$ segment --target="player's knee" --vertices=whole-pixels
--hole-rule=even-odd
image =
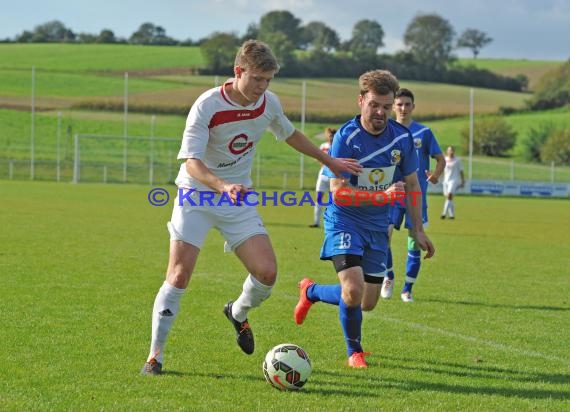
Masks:
[[[251,272],[254,277],[260,282],[265,285],[269,286],[273,286],[275,284],[277,276],[277,269],[276,264],[272,263],[267,263],[262,265],[258,265],[255,270]]]
[[[362,290],[355,285],[344,285],[342,292],[342,298],[345,304],[350,307],[361,305],[362,297],[363,293]]]
[[[181,289],[185,289],[189,283],[190,277],[190,271],[187,271],[182,265],[178,265],[169,269],[166,276],[167,281],[172,285],[176,287]]]

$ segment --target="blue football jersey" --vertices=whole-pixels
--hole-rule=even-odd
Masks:
[[[395,180],[399,176],[407,176],[411,173],[415,173],[418,166],[417,156],[410,130],[389,118],[386,129],[378,136],[369,134],[360,124],[360,116],[356,116],[340,128],[335,135],[330,152],[331,157],[357,159],[363,168],[361,175],[357,176],[347,174],[343,177],[350,179],[350,185],[359,190],[372,192],[379,191],[385,191]],[[334,229],[353,228],[363,228],[371,230],[385,230],[388,226],[388,210],[390,201],[384,205],[356,206],[341,206],[334,203],[327,207],[324,215],[325,227]],[[324,175],[336,177],[327,167]]]
[[[428,187],[428,183],[425,172],[426,170],[430,170],[430,161],[431,157],[442,153],[436,138],[429,127],[415,121],[413,121],[408,128],[411,132],[418,161],[417,172],[422,193],[422,197],[424,208],[426,207],[426,196]],[[396,206],[405,207],[405,202],[398,202]],[[399,180],[401,180],[401,174],[395,177]]]

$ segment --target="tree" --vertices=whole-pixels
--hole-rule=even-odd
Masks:
[[[544,122],[543,123],[535,125],[529,129],[525,138],[521,143],[522,154],[527,161],[532,162],[541,162],[541,150],[544,144],[552,133],[556,130],[554,122]]]
[[[339,47],[340,43],[339,37],[336,31],[321,22],[313,21],[302,27],[301,28],[301,43],[303,47],[317,51],[329,52]]]
[[[565,106],[570,104],[570,59],[565,63],[543,75],[535,88],[535,92],[533,97],[529,104],[532,109],[545,109]]]
[[[554,162],[558,164],[563,164],[567,165],[570,164],[570,130],[566,129],[559,129],[552,133],[541,148],[540,155],[542,162]]]
[[[475,123],[473,133],[473,143],[474,154],[479,154],[489,156],[505,156],[509,150],[515,146],[517,132],[503,119],[498,117],[487,117],[479,120]],[[469,128],[467,127],[461,130],[463,148],[467,153],[469,146]]]
[[[89,44],[90,43],[95,43],[97,38],[95,35],[88,33],[79,33],[76,38],[79,43]]]
[[[283,32],[277,31],[278,32],[266,34],[265,41],[274,53],[281,68],[285,73],[292,74],[291,71],[295,65],[296,60],[294,55],[295,47],[293,43]]]
[[[117,40],[113,31],[109,29],[103,29],[99,34],[97,37],[96,42],[99,43],[116,43]]]
[[[258,25],[254,23],[250,23],[247,28],[245,33],[243,37],[242,35],[241,41],[242,43],[248,40],[253,39],[257,39],[259,36],[259,27]]]
[[[268,38],[269,38],[278,33],[282,33],[289,42],[296,48],[300,47],[300,23],[301,21],[288,11],[271,11],[261,17],[259,27],[259,39],[268,43]]]
[[[21,43],[28,43],[32,42],[33,36],[35,35],[31,32],[26,30],[16,37],[16,42]]]
[[[383,41],[384,33],[381,25],[376,21],[364,19],[357,22],[353,28],[352,33],[352,37],[350,41],[350,48],[353,53],[358,54],[363,52],[367,54],[371,53],[376,54],[378,49],[384,45]]]
[[[49,22],[36,26],[34,30],[32,35],[31,42],[36,42],[40,43],[45,42],[70,42],[75,41],[76,35],[62,23],[56,20],[54,20]]]
[[[156,45],[170,45],[177,44],[177,41],[167,36],[165,29],[160,26],[157,26],[150,22],[146,22],[141,25],[137,31],[133,33],[129,39],[129,42],[133,44]]]
[[[452,52],[455,33],[454,29],[448,21],[436,14],[420,14],[413,18],[406,30],[404,37],[404,42],[418,63],[426,69],[430,68],[436,73],[443,73],[448,63],[453,59]]]
[[[231,33],[215,32],[200,45],[201,51],[206,63],[206,69],[213,74],[232,74],[236,53],[239,46],[239,39],[235,34]]]
[[[476,29],[466,29],[460,36],[457,42],[457,48],[466,48],[471,49],[473,54],[473,58],[476,59],[481,49],[485,46],[493,41],[493,39],[483,32]]]

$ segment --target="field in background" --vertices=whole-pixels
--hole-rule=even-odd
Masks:
[[[438,220],[443,198],[430,196],[430,235],[438,250],[432,260],[424,261],[412,306],[398,300],[384,301],[364,317],[363,345],[372,352],[367,370],[348,369],[336,308],[317,303],[301,328],[293,324],[292,311],[298,296],[296,282],[307,275],[321,282],[335,282],[333,267],[317,258],[323,232],[307,228],[312,216],[312,207],[260,207],[277,254],[280,274],[271,298],[249,316],[256,338],[256,352],[251,356],[244,355],[235,344],[234,332],[220,311],[225,303],[238,295],[245,273],[235,256],[223,253],[223,240],[213,231],[207,239],[166,348],[165,374],[155,379],[137,376],[148,351],[152,302],[163,279],[167,256],[168,238],[165,225],[173,206],[153,207],[147,202],[148,187],[133,185],[82,185],[0,181],[0,245],[0,270],[3,288],[0,310],[3,320],[0,337],[10,361],[4,363],[0,389],[0,402],[5,410],[175,410],[179,409],[255,411],[280,410],[536,410],[565,411],[570,409],[570,363],[567,350],[569,301],[567,235],[570,230],[570,217],[566,200],[456,197],[457,220]],[[267,349],[288,340],[305,348],[313,360],[313,375],[302,392],[282,393],[265,384],[260,364]],[[402,286],[406,241],[403,233],[395,233],[393,245],[397,288]]]
[[[85,168],[81,172],[82,181],[101,182],[123,182],[124,118],[122,114],[116,113],[73,111],[62,111],[59,142],[60,158],[60,177],[63,182],[72,180],[74,153],[74,134],[114,135],[116,139],[80,139],[81,161]],[[148,139],[153,129],[155,137],[170,138],[171,142],[156,142],[153,150],[154,158],[155,182],[173,181],[178,169],[177,154],[185,120],[184,116],[156,116],[153,124],[151,115],[141,114],[129,114],[128,119],[129,136],[141,136],[148,140],[131,141],[128,146],[128,181],[139,183],[149,182],[151,147]],[[520,158],[520,147],[530,128],[545,122],[551,122],[559,127],[570,127],[569,108],[545,112],[518,114],[504,117],[518,132],[518,144],[514,151],[514,157],[505,159],[475,157],[473,164],[473,179],[484,179],[546,181],[570,182],[570,167],[556,165],[553,177],[550,165],[525,164]],[[4,126],[0,130],[0,179],[30,179],[30,113],[0,109],[0,123]],[[268,132],[258,147],[259,160],[254,163],[253,178],[257,187],[271,187],[295,189],[300,188],[300,155],[285,144],[277,142]],[[35,142],[36,180],[55,180],[58,139],[58,117],[56,112],[36,113],[36,138]],[[434,131],[443,150],[449,145],[458,146],[458,154],[464,157],[464,165],[467,171],[466,153],[460,148],[461,129],[468,127],[468,118],[457,118],[426,122]],[[305,158],[303,188],[312,188],[319,165],[310,158]],[[305,123],[305,132],[317,144],[322,142],[319,138],[327,124]]]
[[[151,46],[96,44],[0,44],[0,53],[3,57],[0,63],[0,69],[10,69],[27,70],[34,66],[40,69],[52,72],[98,72],[112,74],[121,74],[125,71],[132,71],[136,73],[151,73],[156,70],[163,69],[169,69],[188,70],[189,68],[204,65],[199,47]]]
[[[41,110],[64,110],[78,104],[94,107],[104,105],[112,106],[121,112],[124,93],[124,72],[129,72],[129,105],[140,110],[183,110],[190,105],[201,92],[224,80],[226,76],[192,76],[190,68],[204,64],[198,47],[133,46],[119,45],[0,44],[0,53],[3,57],[0,67],[0,107],[24,109],[29,108],[31,91],[31,67],[36,66],[36,107]],[[357,84],[356,79],[307,79],[307,121],[314,121],[321,117],[345,117],[351,115],[356,108]],[[416,115],[426,117],[444,117],[469,113],[469,87],[420,82],[402,81],[402,86],[413,88],[420,99],[431,103],[418,108]],[[502,106],[521,108],[529,94],[483,89],[477,89],[478,103],[475,109],[477,113],[494,113]],[[300,118],[303,79],[285,79],[278,76],[272,84],[272,89],[278,92],[287,113]]]
[[[529,86],[530,90],[533,90],[541,76],[559,66],[563,62],[555,61],[528,60],[524,59],[519,60],[509,59],[492,59],[478,58],[476,59],[459,59],[459,63],[462,65],[473,65],[478,68],[482,69],[486,69],[499,74],[507,76],[514,77],[520,74],[524,74],[529,80]]]
[[[36,107],[40,110],[64,110],[79,104],[95,107],[99,105],[112,105],[117,111],[122,112],[125,91],[124,76],[118,74],[114,76],[78,73],[61,73],[44,71],[36,68]],[[270,88],[278,94],[288,115],[300,119],[304,80],[306,83],[306,121],[313,121],[323,118],[349,117],[357,108],[358,85],[356,79],[283,79],[276,77]],[[202,92],[225,80],[225,76],[217,79],[212,76],[149,75],[151,76],[128,78],[129,108],[134,111],[143,109],[150,113],[159,113],[165,110],[184,112]],[[418,106],[417,115],[425,117],[446,117],[469,113],[469,88],[464,86],[408,81],[402,81],[402,86],[410,88],[417,93],[419,101],[430,101],[428,105]],[[31,100],[31,71],[11,70],[0,70],[0,106],[11,108],[29,109]],[[477,98],[476,113],[496,113],[501,106],[522,108],[529,94],[475,88]]]
[[[0,44],[0,125],[0,178],[26,179],[30,176],[31,106],[31,66],[35,65],[35,139],[36,179],[51,180],[56,178],[57,146],[60,159],[60,179],[70,181],[73,167],[75,133],[118,136],[113,140],[83,142],[82,159],[87,170],[82,170],[82,177],[89,181],[123,182],[123,159],[125,124],[123,114],[123,103],[125,88],[124,70],[128,71],[129,109],[127,127],[129,136],[179,138],[184,126],[185,114],[199,93],[223,81],[225,77],[191,75],[189,67],[202,64],[200,48],[114,45],[20,44]],[[452,144],[459,146],[461,129],[468,127],[469,87],[402,80],[401,85],[413,89],[417,100],[416,117],[442,118],[456,116],[445,120],[431,120],[424,122],[432,127],[442,147]],[[521,165],[521,143],[531,127],[550,122],[562,127],[570,127],[569,109],[519,114],[504,117],[518,132],[518,142],[510,159],[474,159],[474,178],[519,179],[548,182],[552,177],[551,167],[538,165]],[[313,138],[327,126],[338,126],[357,112],[357,79],[306,79],[305,133]],[[269,137],[259,147],[260,158],[259,165],[265,187],[298,188],[300,184],[299,169],[299,156],[284,145],[278,145]],[[475,93],[475,122],[481,115],[497,112],[500,107],[522,108],[530,94],[476,88]],[[277,77],[270,86],[281,98],[285,111],[294,119],[301,119],[303,80]],[[149,141],[139,141],[128,146],[128,181],[142,183],[149,181],[149,168],[152,158]],[[164,144],[155,152],[154,161],[158,181],[171,181],[177,170],[175,157],[179,148],[177,143]],[[553,64],[557,62],[516,62],[477,59],[477,64],[493,64],[497,70],[507,67],[543,67],[542,63]],[[311,188],[319,165],[308,158],[304,166],[303,187]],[[553,177],[557,181],[570,181],[569,168],[557,167]],[[109,107],[117,111],[78,109],[78,105],[93,108]],[[181,115],[160,115],[173,110]],[[146,114],[136,113],[132,109],[145,110]]]

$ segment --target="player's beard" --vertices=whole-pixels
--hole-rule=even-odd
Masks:
[[[377,135],[383,132],[386,127],[386,124],[387,120],[386,116],[370,116],[368,120],[368,131],[372,134]]]

